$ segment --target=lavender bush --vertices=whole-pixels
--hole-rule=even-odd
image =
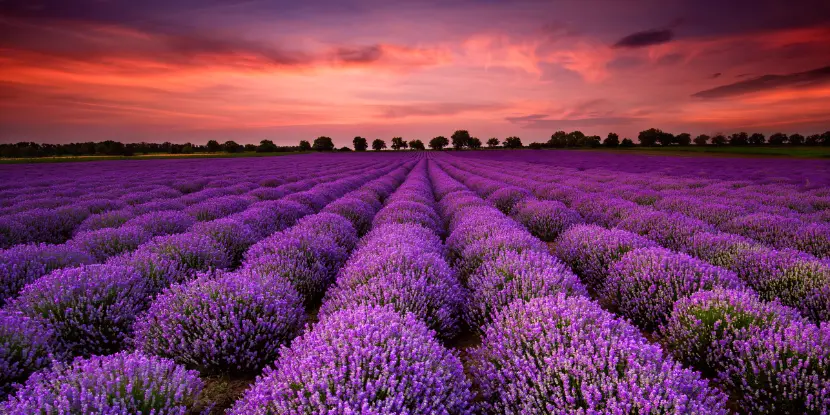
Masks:
[[[25,285],[46,274],[56,269],[92,263],[96,260],[89,253],[71,245],[63,244],[59,245],[43,244],[27,244],[17,246],[4,250],[0,250],[0,305],[17,294]]]
[[[675,253],[662,248],[642,248],[627,253],[610,267],[609,275],[599,295],[604,303],[646,330],[653,330],[667,319],[675,301],[701,290],[706,290],[718,287],[738,289],[743,288],[743,284],[734,273],[695,259],[685,254]]]
[[[132,324],[138,314],[145,310],[150,299],[150,285],[134,269],[113,265],[87,265],[81,267],[57,270],[27,285],[16,299],[9,303],[8,307],[40,322],[55,333],[57,347],[74,355],[108,354],[121,350],[132,331]]]
[[[258,275],[245,271],[231,274],[205,275],[184,285],[176,285],[161,294],[153,303],[146,314],[136,324],[135,345],[146,353],[169,358],[203,374],[229,373],[233,374],[256,373],[276,358],[280,346],[288,342],[298,333],[304,318],[304,310],[301,297],[288,282],[280,278],[262,278]]]
[[[726,414],[726,396],[712,388],[696,373],[688,370],[664,356],[660,348],[647,342],[636,329],[623,320],[617,319],[587,299],[560,295],[515,302],[498,314],[493,324],[487,327],[481,345],[470,353],[469,371],[480,391],[479,413],[486,414],[623,413]]]
[[[71,364],[57,364],[46,371],[34,374],[18,392],[1,406],[2,412],[12,415],[47,414],[167,414],[187,415],[203,388],[203,384],[195,372],[189,371],[169,360],[135,353],[120,353],[108,356],[96,356],[86,359],[78,358]]]
[[[0,397],[4,397],[7,393],[11,392],[13,384],[24,382],[31,373],[48,366],[55,352],[54,345],[55,336],[53,331],[36,320],[31,319],[18,311],[8,310],[0,310]]]
[[[229,413],[234,414],[273,414],[298,415],[312,413],[345,414],[355,413],[372,414],[400,413],[415,414],[470,414],[471,393],[460,360],[437,342],[423,323],[410,314],[402,316],[390,307],[360,307],[335,313],[324,318],[309,331],[281,352],[274,369],[268,369]]]

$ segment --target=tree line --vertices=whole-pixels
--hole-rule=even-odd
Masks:
[[[215,140],[208,141],[205,145],[143,142],[125,144],[114,140],[61,144],[42,144],[31,142],[0,144],[0,158],[18,158],[103,155],[110,156],[130,156],[142,154],[171,154],[259,152],[344,151],[353,151],[350,147],[336,148],[331,137],[321,136],[310,142],[304,139],[296,146],[278,146],[271,140],[262,140],[259,145],[251,144],[240,145],[234,141],[219,142]],[[759,133],[738,132],[730,135],[718,134],[711,136],[704,134],[693,137],[688,133],[673,134],[654,128],[638,133],[639,147],[665,146],[712,145],[716,146],[771,145],[776,146],[785,145],[830,146],[830,131],[820,134],[809,135],[776,133],[769,136]],[[457,130],[448,138],[444,136],[433,137],[426,145],[421,139],[407,140],[401,137],[392,138],[390,148],[394,150],[424,150],[428,147],[433,150],[442,150],[450,147],[456,150],[490,148],[524,148],[521,138],[515,136],[507,137],[503,141],[493,136],[485,141],[470,135],[469,130]],[[631,138],[620,139],[619,135],[611,132],[605,138],[595,135],[586,135],[580,131],[556,131],[547,142],[532,142],[528,148],[560,148],[633,147],[637,145]],[[370,148],[369,139],[357,136],[352,141],[354,151],[364,151]],[[380,151],[388,148],[384,139],[375,139],[371,141],[371,150]]]

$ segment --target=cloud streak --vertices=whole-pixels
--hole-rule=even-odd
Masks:
[[[747,80],[729,84],[705,90],[692,94],[692,97],[705,99],[714,99],[731,98],[743,95],[785,88],[805,88],[830,83],[830,65],[812,70],[782,75],[765,75]]]
[[[632,49],[648,47],[649,46],[662,44],[670,42],[674,37],[673,31],[669,29],[662,30],[649,30],[637,32],[626,36],[616,42],[613,46],[615,48],[623,48]]]

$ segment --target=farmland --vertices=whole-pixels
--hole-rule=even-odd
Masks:
[[[192,414],[592,414],[828,414],[830,401],[830,162],[823,160],[670,156],[629,152],[496,150],[488,151],[291,154],[278,157],[187,159],[0,165],[0,413]]]

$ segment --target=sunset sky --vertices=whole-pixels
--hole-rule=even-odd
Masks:
[[[481,139],[519,135],[525,143],[547,140],[555,130],[574,130],[605,136],[610,130],[634,139],[639,131],[653,126],[676,133],[783,132],[813,133],[830,130],[830,1],[733,0],[429,1],[332,0],[327,1],[189,0],[0,0],[0,142],[163,141],[203,143],[210,139],[254,143],[267,138],[284,145],[326,134],[338,145],[351,144],[352,137],[426,139],[464,128]]]

